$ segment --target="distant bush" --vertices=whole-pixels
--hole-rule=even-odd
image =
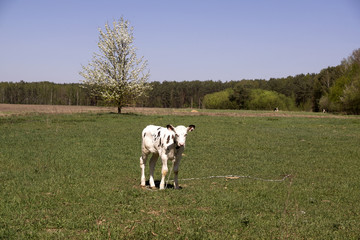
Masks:
[[[353,79],[353,81],[344,87],[343,94],[340,98],[340,102],[341,100],[343,110],[348,113],[353,114],[360,114],[360,76],[357,76],[357,78]]]
[[[345,72],[341,77],[337,79],[334,85],[329,89],[329,93],[321,98],[319,105],[330,112],[345,112],[349,114],[360,114],[360,59],[358,63],[354,63],[346,68],[345,67]]]
[[[236,103],[229,100],[229,96],[233,93],[233,90],[229,88],[229,89],[224,90],[222,91],[209,94],[205,95],[203,102],[205,108],[210,109],[235,109],[237,108],[237,104]]]
[[[287,97],[284,95],[277,92],[273,91],[258,89],[252,89],[250,95],[249,100],[246,104],[246,105],[248,109],[257,110],[272,110],[277,107],[281,110],[296,110],[295,102],[293,98],[289,97]]]

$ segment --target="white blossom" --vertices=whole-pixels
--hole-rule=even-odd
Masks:
[[[105,25],[105,30],[99,29],[100,35],[98,45],[100,53],[94,53],[92,61],[86,66],[82,66],[83,71],[79,73],[84,79],[82,82],[84,86],[90,89],[92,94],[101,98],[108,103],[118,106],[119,112],[123,106],[132,102],[145,93],[151,87],[147,83],[150,75],[149,71],[145,71],[147,65],[147,61],[143,57],[137,58],[136,53],[136,49],[133,45],[133,27],[130,26],[129,22],[122,18],[118,21],[114,21],[111,28],[107,22]]]

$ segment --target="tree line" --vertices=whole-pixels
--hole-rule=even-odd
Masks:
[[[268,80],[259,79],[222,82],[218,81],[184,81],[180,82],[170,81],[159,82],[157,81],[149,83],[150,87],[146,95],[141,97],[129,105],[143,107],[178,108],[258,109],[265,109],[270,110],[277,107],[281,110],[300,110],[317,112],[324,110],[331,112],[342,112],[350,114],[360,114],[360,49],[353,52],[349,57],[344,59],[338,66],[323,69],[317,74],[301,74],[284,78],[272,78]],[[103,100],[90,94],[89,90],[84,88],[82,84],[59,84],[48,82],[27,82],[21,81],[16,83],[10,82],[0,82],[0,103],[23,104],[86,105],[101,106],[106,104]]]
[[[10,82],[0,82],[0,103],[15,104],[31,104],[54,105],[97,105],[97,98],[91,97],[87,90],[81,87],[81,84],[58,84],[50,82],[27,82],[21,81],[16,83]]]
[[[58,105],[79,105],[102,106],[108,104],[100,98],[92,95],[87,88],[84,88],[83,84],[60,84],[49,82],[27,82],[22,81],[18,82],[0,82],[0,103],[15,104],[35,104]],[[211,80],[207,81],[187,81],[179,82],[171,81],[157,82],[157,81],[149,83],[150,89],[146,95],[129,104],[130,106],[168,108],[201,108],[205,106],[202,102],[205,95],[235,86],[236,81],[228,82],[214,81]]]
[[[243,80],[236,83],[234,87],[206,95],[203,102],[206,108],[254,109],[255,110],[261,109],[266,110],[277,108],[284,110],[298,110],[320,112],[318,111],[339,112],[350,114],[360,114],[360,49],[357,49],[348,57],[343,60],[340,65],[323,69],[317,74],[301,74],[284,78],[272,78],[268,81],[262,80]]]

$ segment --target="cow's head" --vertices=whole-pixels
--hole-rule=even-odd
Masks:
[[[175,134],[175,142],[176,148],[179,148],[183,146],[185,147],[186,137],[188,132],[192,131],[195,129],[195,125],[190,125],[187,127],[181,125],[174,128],[172,125],[167,125],[167,129],[173,131]]]

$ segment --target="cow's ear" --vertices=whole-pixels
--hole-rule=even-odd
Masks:
[[[195,125],[189,125],[189,128],[188,126],[187,131],[191,131],[195,130]]]
[[[168,126],[167,124],[167,129],[173,131],[175,131],[173,126],[170,124]]]

